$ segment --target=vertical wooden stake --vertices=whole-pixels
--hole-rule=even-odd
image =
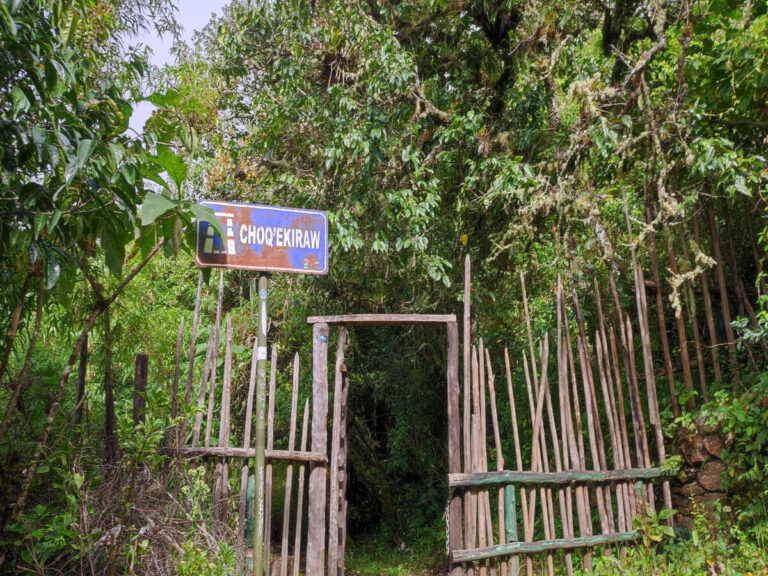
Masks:
[[[210,376],[208,394],[208,399],[204,445],[206,447],[210,446],[210,440],[212,429],[213,412],[214,404],[216,382],[218,367],[218,359],[221,325],[221,319],[223,303],[223,270],[220,277],[216,317],[214,328],[213,346],[211,352]]]
[[[297,508],[296,527],[294,545],[294,558],[292,576],[299,576],[299,567],[301,559],[302,526],[305,478],[305,472],[308,465],[304,464],[300,466],[299,473],[297,495]],[[302,431],[300,448],[302,452],[306,450],[308,429],[309,413],[309,399],[307,399],[304,406]]]
[[[277,345],[273,344],[270,363],[270,374],[268,398],[268,409],[266,439],[266,449],[272,450],[274,446],[274,421],[277,355]],[[272,478],[272,461],[266,462],[265,489],[265,533],[264,552],[265,564],[271,575],[271,522]]]
[[[699,329],[696,306],[695,295],[690,283],[686,283],[684,288],[685,292],[687,306],[691,323],[697,362],[697,367],[699,382],[699,386],[703,397],[707,397],[707,388],[706,373],[704,364],[703,347]],[[689,256],[684,228],[680,225],[679,230],[683,255],[688,264],[692,264]]]
[[[513,434],[517,471],[523,471],[522,457],[516,411],[515,399],[514,395],[508,350],[505,346],[504,352],[505,366]],[[510,534],[514,534],[514,539],[518,540],[518,534],[516,518],[514,514],[514,487],[506,487],[512,491],[512,496],[504,498],[507,509],[512,508],[511,515],[511,521],[508,516],[505,520],[509,542]],[[527,493],[525,489],[521,489],[521,498],[523,521],[524,526],[528,525],[527,513],[528,509]],[[515,576],[519,573],[519,556],[512,556],[510,562],[510,573]],[[527,570],[528,576],[532,575],[532,565],[528,557]],[[510,526],[510,521],[513,522],[513,527]]]
[[[722,381],[722,374],[719,359],[719,342],[716,331],[713,312],[707,271],[705,269],[700,276],[701,280],[703,298],[705,307],[705,312],[709,336],[709,346],[714,372],[715,380]],[[694,214],[693,220],[694,234],[694,238],[699,250],[703,250],[700,234],[698,214]]]
[[[244,460],[241,467],[241,474],[240,495],[238,513],[238,524],[236,570],[237,574],[241,574],[245,555],[244,543],[245,527],[247,520],[246,508],[247,504],[248,469],[248,460]],[[246,408],[243,447],[249,449],[251,440],[252,424],[253,404],[257,371],[258,343],[258,339],[254,337],[249,383],[246,401]]]
[[[290,514],[293,479],[293,464],[292,462],[287,465],[286,474],[282,536],[280,564],[280,576],[287,576],[288,561],[288,543],[290,524]],[[297,424],[298,391],[299,385],[299,355],[297,351],[294,357],[292,394],[290,424],[288,443],[288,450],[293,451],[295,447],[295,439]]]
[[[203,270],[199,270],[198,282],[192,328],[190,336],[190,348],[188,358],[187,377],[184,398],[184,408],[188,407],[191,399],[191,392],[194,373],[193,371],[196,348],[202,293],[204,282]],[[185,417],[181,424],[181,429],[179,436],[180,440],[176,445],[181,445],[186,443],[187,426],[187,421]]]
[[[328,380],[327,369],[328,336],[329,332],[327,323],[318,323],[313,325],[313,400],[312,439],[311,448],[313,452],[327,453]],[[309,489],[309,504],[307,558],[306,571],[308,575],[319,576],[324,573],[325,547],[326,467],[321,464],[312,464],[310,468]]]
[[[448,422],[448,465],[449,473],[459,472],[461,468],[460,448],[461,440],[461,432],[459,408],[459,386],[458,371],[459,355],[458,326],[454,321],[446,325],[447,347],[447,400]],[[462,499],[458,491],[450,493],[448,520],[449,524],[448,543],[451,552],[461,547],[462,539]],[[451,561],[450,570],[450,576],[461,576],[463,572],[462,565]]]
[[[337,352],[334,379],[334,399],[333,412],[331,457],[329,461],[330,475],[330,489],[328,522],[329,526],[328,541],[328,576],[344,576],[339,571],[338,527],[339,523],[340,502],[339,493],[339,461],[340,457],[342,396],[344,362],[346,338],[346,327],[342,325],[339,329],[338,334]]]
[[[178,332],[176,347],[175,363],[174,378],[172,392],[171,419],[175,420],[178,414],[179,408],[178,388],[180,377],[180,372],[181,350],[183,340],[184,328],[184,319],[182,316]],[[179,446],[179,440],[178,425],[175,422],[172,426],[168,439],[168,446]]]

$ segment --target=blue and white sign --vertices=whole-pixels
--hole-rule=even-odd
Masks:
[[[322,211],[211,201],[203,201],[199,203],[213,209],[226,235],[222,239],[208,221],[198,221],[195,260],[196,265],[200,267],[237,269],[314,274],[328,274],[328,214]]]

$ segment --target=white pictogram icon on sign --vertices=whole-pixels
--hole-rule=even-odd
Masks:
[[[207,231],[203,249],[203,252],[207,254],[228,254],[232,255],[236,254],[234,227],[234,214],[230,213],[214,213],[218,218],[226,217],[226,249],[221,250],[213,248],[214,228],[209,225]]]

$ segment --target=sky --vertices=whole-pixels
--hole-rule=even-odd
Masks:
[[[230,0],[173,0],[179,9],[176,14],[178,22],[182,28],[182,39],[189,42],[194,32],[203,28],[210,20],[213,13],[220,15],[222,7],[228,4]],[[173,63],[173,57],[170,52],[174,41],[169,34],[159,38],[153,30],[139,36],[133,41],[152,48],[151,63],[158,66]],[[153,105],[147,102],[141,102],[135,108],[130,121],[130,128],[140,133],[145,122],[150,116],[154,109]]]

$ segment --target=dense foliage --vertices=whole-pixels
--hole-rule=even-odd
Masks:
[[[712,378],[708,398],[679,381],[657,381],[668,444],[698,416],[713,419],[736,439],[724,456],[740,522],[711,547],[766,533],[767,439],[765,246],[768,241],[764,196],[768,191],[768,4],[751,0],[617,0],[610,2],[480,0],[289,0],[278,2],[235,0],[187,46],[178,46],[176,65],[154,71],[128,39],[142,28],[175,33],[174,6],[169,0],[0,0],[0,311],[3,341],[0,371],[3,561],[43,573],[50,567],[66,572],[104,571],[152,570],[141,558],[161,558],[162,569],[194,574],[227,570],[233,549],[210,541],[200,528],[211,504],[203,467],[190,471],[181,493],[188,505],[168,509],[164,465],[153,450],[168,428],[176,326],[183,317],[190,325],[197,278],[190,257],[193,219],[212,216],[194,202],[201,197],[328,210],[331,224],[331,274],[321,278],[274,275],[270,338],[280,349],[280,382],[287,382],[293,351],[309,360],[308,314],[341,312],[460,312],[464,254],[473,257],[473,334],[484,338],[495,359],[508,344],[518,385],[518,352],[526,347],[518,273],[526,273],[536,338],[553,327],[556,276],[573,277],[588,319],[594,312],[593,278],[603,287],[612,273],[622,308],[634,311],[631,247],[646,270],[659,259],[660,278],[649,278],[649,300],[658,293],[671,335],[676,314],[702,315],[701,277],[713,273],[715,246],[708,223],[723,232],[729,297],[713,302],[719,336],[729,329],[724,312],[729,298],[740,343],[735,362]],[[350,439],[350,524],[396,544],[418,541],[418,548],[441,549],[445,484],[444,336],[436,331],[391,329],[353,331],[346,356],[352,377]],[[244,399],[253,323],[247,273],[227,272],[225,310],[232,314],[237,339],[235,397]],[[129,424],[134,356],[139,350],[151,354],[147,421],[138,431]],[[140,135],[127,130],[132,109],[143,99],[157,107]],[[173,516],[162,553],[151,554],[146,529]],[[284,424],[290,400],[280,387],[277,420]],[[206,287],[201,314],[210,320],[216,298]],[[690,560],[688,547],[672,550],[667,566]],[[196,358],[203,359],[209,323],[201,323]],[[89,364],[82,390],[72,380],[82,359]],[[504,451],[511,454],[511,432],[504,419]],[[655,332],[656,366],[664,364]],[[647,549],[637,566],[655,559]]]

